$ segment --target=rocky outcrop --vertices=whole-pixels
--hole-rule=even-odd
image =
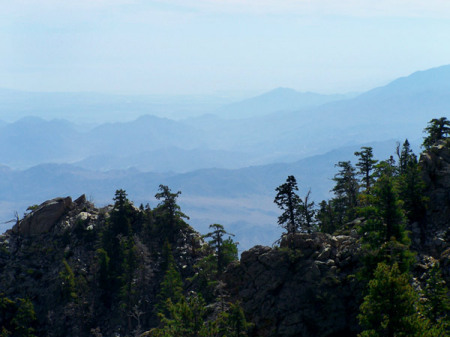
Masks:
[[[301,336],[305,337],[334,336],[355,336],[357,329],[356,315],[358,311],[360,290],[354,274],[358,265],[359,244],[355,238],[348,236],[335,236],[319,233],[312,234],[300,234],[284,237],[279,248],[257,246],[243,253],[240,262],[229,267],[225,275],[225,279],[232,294],[241,300],[244,310],[255,325],[253,336]]]
[[[99,248],[102,244],[102,234],[108,226],[113,206],[97,208],[82,196],[74,201],[70,197],[53,199],[43,203],[10,230],[0,236],[0,299],[4,296],[10,299],[27,298],[34,304],[37,320],[35,327],[37,336],[72,336],[80,337],[96,335],[111,336],[123,336],[138,335],[127,331],[134,331],[138,318],[142,329],[154,327],[158,322],[152,307],[158,302],[157,294],[164,273],[163,265],[166,258],[163,252],[164,239],[158,234],[161,227],[154,225],[147,217],[146,212],[131,205],[128,216],[133,233],[133,237],[136,267],[133,273],[133,292],[138,299],[139,309],[124,314],[121,294],[115,294],[107,301],[102,297],[109,284],[100,283]],[[200,235],[189,226],[184,226],[174,235],[172,244],[174,261],[184,280],[194,275],[194,265],[206,254],[201,247],[204,243]],[[119,246],[116,246],[118,254],[110,256],[109,263],[120,263]],[[67,277],[72,277],[74,295],[67,295],[67,290],[70,284],[66,282]],[[2,318],[0,313],[0,327]]]
[[[22,220],[17,223],[13,228],[13,232],[26,236],[37,235],[49,232],[52,227],[57,223],[61,216],[73,207],[72,199],[69,197],[64,198],[56,198],[43,203],[35,210],[30,213]]]

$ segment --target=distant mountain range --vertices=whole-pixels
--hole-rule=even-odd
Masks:
[[[104,123],[96,126],[76,123],[62,119],[44,119],[37,117],[25,117],[14,122],[0,122],[0,196],[0,219],[10,219],[14,210],[22,211],[28,206],[56,196],[87,194],[100,203],[110,202],[116,188],[125,188],[133,201],[155,204],[153,197],[159,184],[167,184],[174,190],[182,190],[181,204],[200,230],[205,230],[212,221],[222,223],[238,234],[242,245],[249,246],[254,242],[257,227],[258,242],[269,243],[277,234],[276,217],[278,212],[272,202],[274,189],[291,174],[297,175],[303,195],[311,186],[313,198],[317,201],[327,197],[335,171],[334,164],[341,160],[350,160],[362,144],[374,145],[378,152],[378,158],[384,159],[395,151],[395,142],[410,138],[417,146],[421,143],[422,132],[428,121],[436,117],[448,116],[450,109],[450,65],[412,74],[357,96],[325,95],[298,92],[281,88],[247,100],[233,103],[205,99],[200,109],[191,111],[190,118],[176,120],[147,115],[124,122]],[[54,116],[58,109],[64,109],[64,115],[74,113],[87,102],[100,102],[80,115],[100,111],[104,116],[110,112],[107,103],[118,112],[125,113],[126,107],[135,112],[147,110],[149,101],[127,103],[126,97],[117,98],[89,96],[91,101],[81,98],[81,104],[76,105],[76,94],[63,95],[54,101],[51,94],[31,94],[22,102],[22,93],[4,90],[0,92],[0,119],[8,120],[15,112],[37,114],[40,108],[52,106],[43,117]]]
[[[258,243],[271,244],[280,231],[276,224],[279,212],[273,202],[275,188],[285,181],[287,175],[295,175],[299,183],[301,197],[311,189],[313,199],[317,202],[323,199],[328,199],[333,183],[331,179],[336,172],[334,165],[342,160],[354,160],[354,152],[364,145],[372,145],[377,158],[386,159],[395,152],[396,141],[389,141],[342,148],[331,151],[325,154],[303,159],[292,163],[279,163],[232,170],[222,169],[203,169],[181,174],[141,172],[134,169],[102,172],[90,170],[67,164],[42,164],[26,170],[13,170],[3,167],[0,171],[0,202],[0,217],[4,219],[12,219],[14,210],[19,210],[20,214],[30,205],[58,196],[76,196],[85,194],[99,205],[110,203],[116,189],[122,188],[127,191],[131,199],[138,203],[149,203],[153,208],[156,204],[154,196],[160,183],[167,185],[174,191],[181,190],[180,203],[184,212],[190,216],[192,224],[201,231],[207,231],[209,224],[219,222],[227,227],[229,231],[237,234],[244,249]],[[3,230],[9,227],[5,224]]]
[[[224,106],[214,112],[215,114],[227,119],[240,119],[256,117],[280,111],[294,111],[317,106],[327,103],[351,98],[357,96],[357,94],[349,94],[345,95],[341,94],[326,95],[308,92],[303,93],[287,88],[277,88],[264,94]]]

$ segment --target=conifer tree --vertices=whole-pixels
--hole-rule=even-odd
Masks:
[[[156,307],[158,313],[168,314],[169,309],[169,299],[171,303],[176,303],[183,298],[183,284],[180,273],[177,271],[174,258],[171,252],[168,255],[167,268],[160,286],[160,291],[157,296],[158,300],[158,303]]]
[[[338,221],[338,215],[334,213],[334,208],[332,204],[332,201],[328,201],[322,200],[319,205],[319,209],[317,211],[316,219],[317,219],[319,231],[330,234],[332,234],[339,228],[343,221]]]
[[[424,306],[426,315],[430,320],[432,324],[443,324],[446,328],[450,330],[450,300],[448,296],[448,290],[442,277],[440,268],[438,263],[435,263],[428,273],[428,278],[424,290],[424,294],[426,302]]]
[[[359,157],[358,161],[355,165],[359,168],[358,175],[362,176],[361,180],[364,186],[367,194],[369,193],[372,185],[374,181],[373,172],[375,164],[379,161],[373,159],[372,147],[361,147],[362,151],[358,151],[353,154]]]
[[[226,231],[222,225],[218,224],[212,224],[208,227],[214,231],[208,233],[203,236],[205,238],[210,238],[209,244],[215,251],[217,259],[217,271],[220,275],[227,265],[231,262],[230,258],[235,260],[234,251],[229,252],[235,248],[229,245],[233,243],[230,237],[235,235]],[[224,240],[225,235],[229,235],[228,241]]]
[[[445,139],[447,139],[450,135],[450,122],[446,117],[442,117],[438,119],[433,119],[429,122],[427,127],[423,130],[428,134],[424,139],[422,146],[426,149],[428,149],[439,141]]]
[[[399,144],[398,144],[396,152],[399,160],[398,165],[399,174],[404,174],[409,166],[411,162],[417,163],[417,157],[413,152],[410,146],[408,139],[405,139],[405,140],[401,148]]]
[[[395,262],[391,267],[384,263],[379,263],[374,273],[373,279],[369,281],[368,293],[360,307],[361,311],[358,317],[360,324],[364,330],[359,336],[362,337],[419,337],[423,336],[427,329],[426,322],[422,319],[418,313],[418,295],[409,282],[409,277],[407,273],[402,273]],[[429,335],[437,337],[439,335]]]
[[[278,219],[278,224],[287,231],[287,234],[293,234],[299,232],[300,228],[301,220],[301,216],[300,209],[301,199],[296,192],[298,191],[297,183],[295,177],[291,175],[287,179],[285,183],[276,188],[277,194],[274,201],[277,205],[283,212]]]
[[[350,161],[342,161],[335,165],[339,169],[338,173],[333,177],[333,181],[336,183],[332,190],[335,196],[330,203],[333,207],[335,217],[337,217],[338,227],[340,227],[347,221],[352,221],[356,214],[356,208],[358,204],[359,187],[356,177],[355,168],[351,165]]]
[[[158,221],[160,226],[164,227],[163,231],[167,237],[172,237],[179,226],[185,225],[183,219],[190,219],[187,215],[182,212],[180,207],[177,203],[177,199],[181,193],[181,191],[175,192],[177,193],[172,193],[169,187],[165,185],[159,185],[159,192],[155,194],[155,198],[161,201],[154,210],[154,213]]]
[[[225,336],[236,337],[242,337],[247,336],[248,329],[250,328],[252,324],[247,322],[244,312],[239,302],[235,303],[231,303],[228,311],[224,314],[224,318],[226,327],[226,331],[229,333]]]
[[[316,216],[316,211],[314,207],[315,205],[314,201],[311,201],[310,198],[311,191],[310,189],[304,198],[300,203],[299,208],[299,212],[301,219],[301,230],[305,232],[310,233],[315,229],[316,221],[315,214]]]
[[[410,266],[413,261],[413,255],[409,250],[410,241],[405,230],[405,220],[398,194],[394,185],[394,177],[382,176],[377,181],[373,188],[370,198],[370,205],[361,209],[361,214],[366,218],[360,229],[362,236],[364,258],[364,262],[363,276],[370,278],[376,266],[379,262],[384,262],[391,266],[396,262],[399,266],[403,273],[408,271]]]
[[[401,173],[398,178],[399,194],[400,198],[403,202],[403,208],[410,223],[415,222],[421,223],[425,217],[427,201],[428,201],[425,195],[425,191],[426,185],[422,178],[416,155],[411,155],[407,161],[405,166],[401,171]]]

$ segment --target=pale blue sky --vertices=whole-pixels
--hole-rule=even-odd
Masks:
[[[0,0],[0,87],[39,91],[87,91],[158,94],[209,94],[231,91],[260,92],[281,86],[299,90],[328,93],[366,90],[412,72],[450,63],[450,1],[434,0],[245,0],[168,0],[164,1],[134,0],[81,0],[73,1],[51,0]]]

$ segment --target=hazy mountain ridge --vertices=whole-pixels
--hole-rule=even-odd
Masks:
[[[308,92],[299,92],[289,88],[284,88],[280,87],[258,96],[224,106],[214,112],[215,114],[227,119],[242,119],[262,116],[271,113],[282,111],[291,111],[303,109],[321,105],[330,102],[351,98],[354,94],[339,94],[327,95]]]
[[[66,164],[44,164],[25,170],[12,170],[5,167],[0,172],[0,199],[9,202],[0,205],[0,213],[4,221],[12,219],[14,210],[18,210],[20,215],[30,205],[36,203],[36,199],[43,200],[58,196],[85,194],[99,205],[109,203],[116,189],[123,188],[138,203],[155,205],[154,196],[160,183],[167,185],[176,191],[181,190],[180,204],[191,217],[200,231],[206,231],[209,225],[218,219],[238,236],[244,250],[257,242],[271,245],[280,230],[275,224],[278,215],[276,206],[273,202],[275,188],[291,174],[297,177],[302,198],[311,187],[312,199],[318,202],[329,197],[333,183],[331,179],[336,172],[334,165],[339,161],[355,159],[353,153],[365,145],[373,145],[375,156],[380,159],[386,159],[395,152],[396,141],[391,141],[340,148],[321,155],[307,158],[291,163],[279,163],[231,170],[223,169],[203,169],[185,173],[165,173],[141,172],[135,169],[121,170],[97,171]],[[253,235],[256,229],[258,236]]]
[[[107,161],[86,160],[92,156],[131,159],[141,170],[170,171],[187,172],[186,168],[177,168],[175,157],[168,159],[164,153],[168,148],[177,148],[184,153],[185,159],[179,164],[193,170],[204,167],[241,168],[253,164],[267,164],[277,162],[292,161],[328,151],[332,148],[367,142],[396,138],[417,137],[431,118],[444,115],[450,110],[450,95],[446,95],[448,87],[439,85],[450,79],[450,65],[410,75],[353,98],[336,101],[295,111],[281,111],[281,101],[277,112],[262,115],[254,111],[247,111],[258,116],[236,120],[211,115],[175,121],[170,119],[147,115],[129,122],[108,123],[84,130],[75,124],[60,120],[45,121],[36,119],[24,119],[1,126],[0,142],[4,145],[0,151],[1,162],[13,167],[24,168],[46,162],[75,162],[93,169],[120,169],[125,167],[112,159],[107,167]],[[268,97],[300,94],[288,89],[279,89],[249,100],[253,104],[263,106]],[[215,154],[220,157],[226,153],[231,161],[208,159],[206,154],[210,151],[223,151]],[[187,151],[198,150],[189,164]],[[154,158],[149,157],[149,151],[153,152]],[[163,163],[162,167],[157,167],[158,162]]]

